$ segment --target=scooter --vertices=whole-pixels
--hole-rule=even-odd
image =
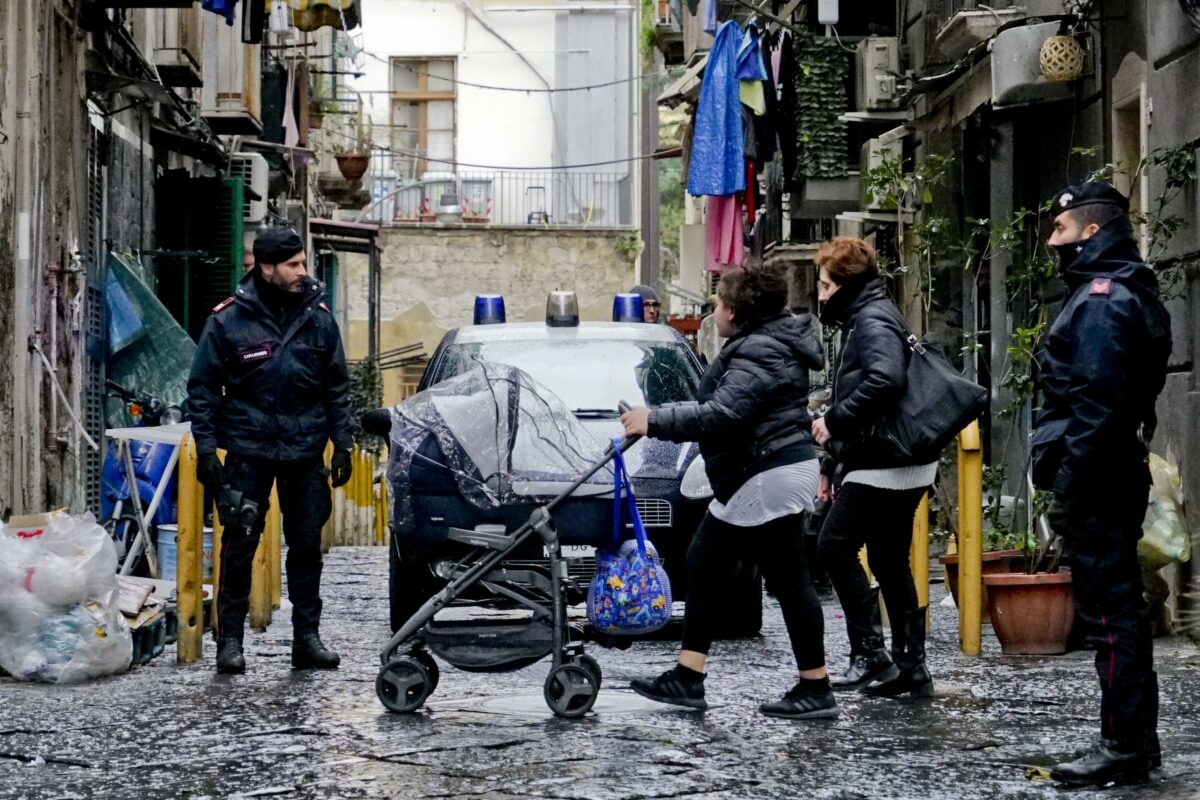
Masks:
[[[123,563],[139,528],[137,514],[132,505],[132,488],[135,484],[142,508],[148,507],[171,461],[172,446],[148,441],[134,440],[129,443],[134,475],[132,481],[128,475],[124,459],[120,457],[117,441],[109,442],[102,470],[101,505],[102,524],[113,538],[117,546],[119,562]],[[134,421],[134,427],[166,425],[181,422],[184,414],[179,406],[167,404],[148,393],[132,391],[110,380],[105,383],[111,396],[122,399]],[[177,522],[175,478],[171,475],[162,501],[149,523],[150,527]],[[139,555],[131,574],[145,575],[148,571],[144,556]]]

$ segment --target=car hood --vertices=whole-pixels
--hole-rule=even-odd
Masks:
[[[647,438],[642,438],[627,451],[625,457],[627,466],[633,478],[648,479],[679,479],[698,451],[693,443],[676,443]],[[582,426],[590,433],[602,441],[623,437],[623,427],[618,419],[580,419]]]

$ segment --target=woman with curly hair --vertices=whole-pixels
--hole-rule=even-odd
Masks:
[[[704,685],[707,656],[723,601],[721,588],[728,584],[737,560],[757,563],[779,601],[799,670],[799,681],[779,700],[759,706],[763,714],[794,719],[833,718],[839,714],[824,664],[822,610],[804,559],[803,514],[813,509],[819,472],[807,404],[809,370],[823,367],[821,350],[810,316],[793,316],[787,309],[787,281],[782,271],[757,266],[725,272],[718,286],[715,314],[719,334],[729,339],[703,377],[694,402],[633,409],[621,417],[626,433],[679,442],[698,441],[714,498],[687,551],[687,590],[682,647],[676,665],[656,678],[633,680],[632,689],[651,700],[699,709],[707,708]]]

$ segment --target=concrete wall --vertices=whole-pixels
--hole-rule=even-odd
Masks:
[[[635,281],[629,232],[604,231],[473,229],[441,230],[390,228],[381,231],[381,350],[423,341],[427,353],[432,354],[446,329],[471,324],[475,295],[483,293],[504,294],[509,322],[543,320],[547,292],[556,289],[577,291],[583,319],[602,320],[610,319],[613,294],[628,290]],[[361,358],[366,354],[367,284],[366,256],[345,255],[342,261],[347,277],[348,318],[344,323],[349,358]],[[390,372],[385,383],[385,399],[395,402],[401,377]]]

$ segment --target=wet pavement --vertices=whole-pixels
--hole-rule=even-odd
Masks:
[[[716,645],[708,678],[709,711],[700,713],[651,704],[628,691],[628,680],[669,667],[676,645],[668,641],[641,642],[628,651],[592,650],[603,666],[604,684],[593,714],[577,722],[552,718],[542,699],[545,662],[512,674],[467,674],[443,665],[440,687],[420,713],[403,717],[386,712],[374,694],[379,649],[386,639],[386,551],[381,548],[338,548],[327,557],[323,638],[342,653],[343,667],[334,673],[294,673],[289,669],[290,625],[283,611],[267,633],[247,634],[248,675],[216,676],[212,641],[206,638],[204,661],[178,666],[171,646],[162,657],[125,675],[72,687],[28,685],[0,679],[0,798],[197,798],[240,797],[551,798],[602,800],[642,798],[1051,798],[1200,798],[1200,649],[1180,639],[1158,639],[1157,662],[1161,678],[1164,766],[1145,786],[1066,791],[1026,777],[1026,766],[1048,764],[1089,744],[1096,730],[1097,690],[1089,652],[1050,658],[1004,658],[986,628],[983,658],[969,659],[957,652],[957,613],[939,604],[945,590],[933,587],[934,613],[929,650],[938,693],[931,701],[892,701],[842,695],[842,716],[836,721],[792,722],[762,717],[756,706],[788,689],[795,671],[778,609],[768,601],[762,638]],[[841,665],[848,645],[834,601],[825,601],[831,664]]]

